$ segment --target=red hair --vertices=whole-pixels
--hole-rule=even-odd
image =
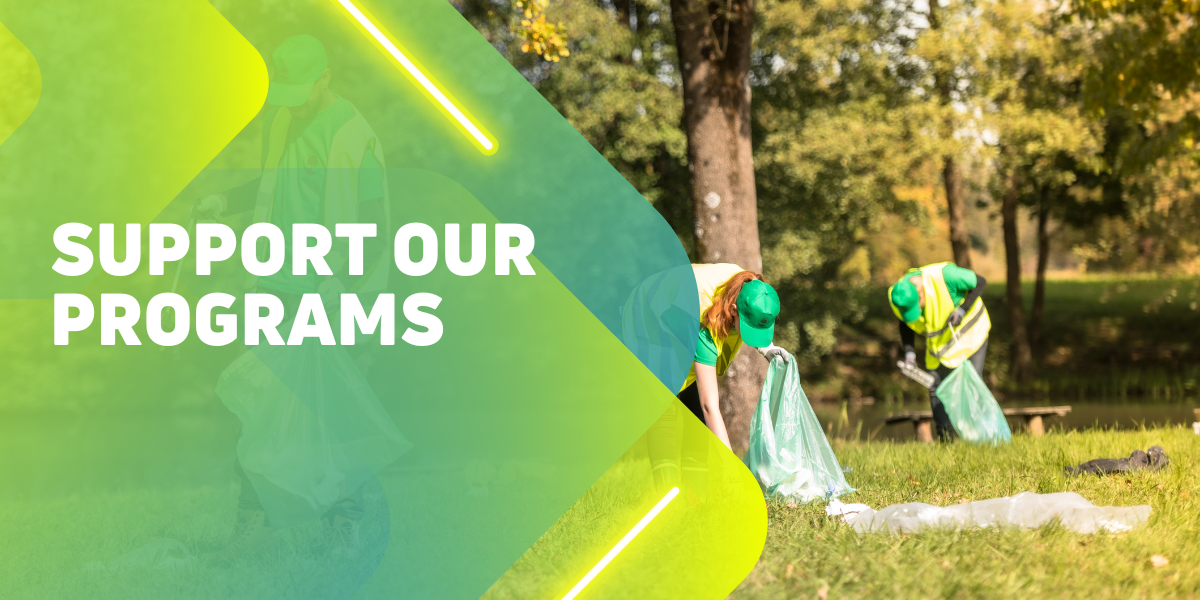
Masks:
[[[719,288],[720,292],[713,300],[712,305],[704,311],[701,317],[701,325],[708,329],[715,340],[720,340],[735,328],[738,319],[737,300],[743,286],[747,282],[753,280],[764,280],[761,275],[748,271],[740,271],[733,276]]]

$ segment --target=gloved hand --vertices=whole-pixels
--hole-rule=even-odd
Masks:
[[[916,365],[916,356],[915,349],[911,346],[904,346],[904,356],[905,362],[911,365]]]
[[[218,220],[225,208],[224,202],[221,196],[217,194],[212,194],[196,201],[192,209],[192,215],[197,221],[204,222],[210,222]]]
[[[784,349],[772,344],[766,347],[756,349],[762,354],[762,356],[770,362],[775,356],[780,356],[786,364],[789,360],[789,355]]]
[[[953,311],[947,318],[947,322],[950,326],[957,327],[961,324],[966,312],[965,308],[961,306]]]

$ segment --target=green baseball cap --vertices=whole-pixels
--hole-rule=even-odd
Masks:
[[[761,348],[772,345],[775,322],[780,310],[780,304],[777,293],[771,286],[760,280],[751,280],[743,284],[737,300],[737,306],[740,324],[740,335],[744,343],[752,347]]]
[[[921,315],[918,292],[915,286],[910,280],[912,276],[919,273],[910,273],[901,278],[891,289],[889,293],[891,303],[899,313],[901,319],[906,323],[911,323],[917,321]]]
[[[272,57],[274,69],[267,95],[267,103],[274,105],[294,107],[304,104],[310,96],[315,82],[324,74],[328,64],[325,50],[320,41],[309,35],[297,35],[287,39],[274,50]]]

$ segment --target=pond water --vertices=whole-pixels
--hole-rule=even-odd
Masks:
[[[1070,430],[1095,428],[1122,429],[1185,424],[1189,425],[1196,420],[1193,408],[1200,408],[1200,399],[1182,403],[1127,403],[1036,400],[1001,402],[1002,409],[1041,406],[1072,406],[1072,411],[1063,417],[1044,417],[1044,424],[1048,431],[1061,428]],[[872,404],[815,403],[812,407],[828,433],[842,437],[877,440],[888,439],[900,441],[915,439],[914,427],[909,421],[890,425],[884,423],[887,417],[899,413],[931,410],[927,402],[879,402]],[[1014,433],[1021,433],[1025,427],[1023,417],[1009,417],[1009,424]]]

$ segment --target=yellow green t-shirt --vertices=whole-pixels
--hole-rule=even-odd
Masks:
[[[737,332],[730,332],[723,338],[716,340],[707,328],[701,326],[698,336],[698,342],[693,362],[716,367],[718,377],[723,375],[737,354],[742,344],[742,340]],[[719,264],[692,264],[697,284],[701,315],[714,303],[714,299],[720,295],[726,282],[738,273],[745,270],[734,264],[723,263]],[[694,363],[681,390],[693,384],[696,379]]]

